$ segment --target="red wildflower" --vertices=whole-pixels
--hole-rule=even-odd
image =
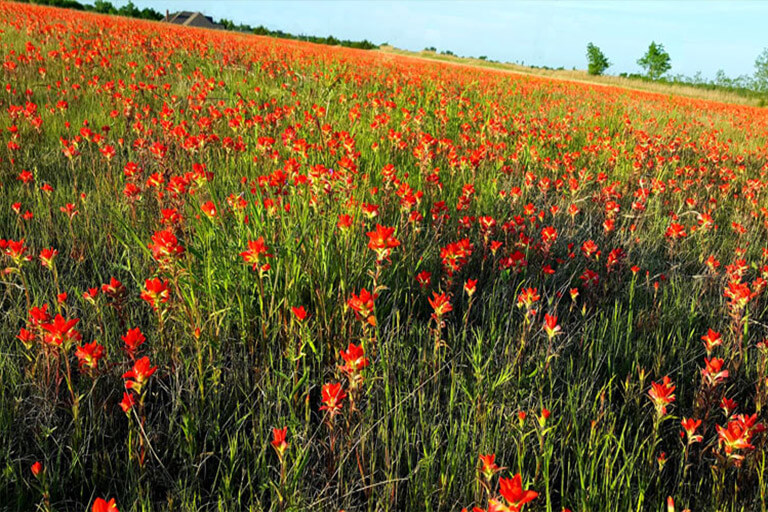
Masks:
[[[126,335],[120,336],[124,343],[124,350],[132,360],[135,359],[135,354],[139,347],[147,340],[138,327],[127,330]]]
[[[31,349],[33,344],[35,340],[35,334],[31,331],[25,328],[21,328],[19,333],[16,338],[19,339],[25,347],[27,349]]]
[[[60,211],[66,214],[70,221],[77,215],[79,214],[79,211],[75,209],[75,205],[71,203],[67,203],[64,207],[60,207]]]
[[[91,371],[97,370],[99,362],[105,353],[105,348],[97,342],[93,341],[82,346],[78,346],[76,349],[75,354],[78,359],[78,362],[80,370]]]
[[[248,241],[248,250],[240,253],[245,263],[252,265],[252,270],[258,270],[262,273],[267,271],[272,267],[267,263],[262,263],[263,258],[272,258],[273,254],[269,253],[263,237],[259,237],[256,241]]]
[[[542,241],[544,249],[548,251],[557,239],[558,234],[556,229],[552,226],[548,226],[543,228],[541,232]]]
[[[727,397],[723,397],[720,404],[720,408],[722,408],[727,419],[734,413],[738,406],[737,402]]]
[[[349,344],[346,350],[341,350],[340,355],[345,363],[345,364],[339,368],[345,373],[351,376],[353,376],[361,370],[369,365],[369,361],[365,356],[364,349],[360,346],[349,343]]]
[[[287,427],[283,427],[282,429],[274,428],[272,430],[272,439],[271,444],[277,454],[279,459],[282,460],[283,456],[289,445],[286,441]]]
[[[425,270],[417,274],[415,278],[419,285],[423,288],[429,285],[431,281],[431,273]]]
[[[518,297],[517,304],[517,308],[524,308],[527,310],[527,314],[532,314],[535,312],[532,308],[533,304],[539,301],[541,297],[538,293],[538,289],[530,287],[522,290]]]
[[[473,251],[473,247],[468,238],[465,238],[456,242],[450,243],[440,251],[440,256],[445,269],[449,276],[452,276],[459,271],[467,262]]]
[[[332,418],[342,410],[342,400],[347,396],[340,383],[326,383],[322,388],[322,400],[323,404],[320,408],[320,411],[327,410]]]
[[[110,499],[108,502],[101,498],[97,498],[94,502],[92,508],[92,512],[119,512],[114,498]]]
[[[450,297],[443,293],[439,294],[433,291],[433,297],[428,299],[429,304],[433,309],[433,313],[430,317],[438,323],[440,323],[442,317],[453,309],[450,303]]]
[[[389,258],[392,249],[400,245],[400,241],[393,237],[395,229],[394,227],[387,227],[377,224],[375,230],[367,233],[369,239],[368,248],[374,251],[377,257],[377,261],[381,262],[385,259]]]
[[[661,383],[653,382],[652,381],[651,388],[648,393],[655,407],[659,417],[666,415],[667,406],[676,400],[674,393],[675,387],[668,376],[664,376]]]
[[[499,491],[513,511],[519,511],[527,503],[533,500],[538,496],[537,492],[529,490],[524,490],[522,486],[522,478],[519,472],[512,479],[504,478],[499,478]]]
[[[103,284],[101,288],[103,293],[111,296],[114,298],[124,293],[125,291],[125,287],[120,281],[113,277],[110,277],[109,283]]]
[[[2,248],[7,256],[11,259],[15,266],[19,267],[24,263],[32,260],[32,256],[27,253],[28,249],[25,244],[25,240],[24,239],[17,241],[11,240],[7,240],[6,244]]]
[[[665,232],[665,236],[671,240],[676,240],[684,238],[688,235],[687,234],[683,225],[673,222],[672,222]]]
[[[180,256],[184,253],[184,248],[179,245],[178,240],[174,233],[168,229],[155,232],[152,238],[152,243],[148,244],[148,247],[151,251],[154,258],[162,264],[168,263]]]
[[[357,318],[362,321],[366,322],[372,326],[376,326],[376,320],[374,314],[374,300],[379,296],[376,294],[372,294],[364,288],[362,288],[358,296],[353,292],[351,297],[346,304],[354,311]]]
[[[550,339],[560,334],[561,332],[561,327],[557,323],[558,317],[547,314],[545,314],[545,320],[544,329]]]
[[[66,352],[72,342],[80,341],[81,335],[74,327],[79,321],[79,319],[66,320],[62,315],[57,314],[52,323],[47,323],[42,325],[42,329],[46,332],[44,339],[46,343],[56,346],[62,346]]]
[[[746,284],[733,281],[730,281],[724,292],[724,296],[729,299],[729,307],[734,311],[739,311],[745,308],[747,304],[752,297],[752,293],[748,285]]]
[[[31,307],[28,313],[28,318],[29,324],[33,327],[38,327],[50,321],[51,317],[47,310],[48,308],[48,304],[44,304],[40,307]]]
[[[207,217],[212,219],[216,217],[217,213],[217,209],[215,205],[212,201],[207,201],[201,205],[201,210]]]
[[[709,329],[707,334],[701,337],[704,342],[705,348],[708,356],[711,355],[714,348],[721,345],[722,341],[720,333],[717,332],[711,329]]]
[[[158,309],[159,304],[168,302],[169,296],[168,284],[166,280],[157,278],[154,278],[145,280],[145,288],[140,297],[147,302],[154,310]]]
[[[728,378],[729,374],[728,370],[723,370],[724,359],[718,358],[705,358],[705,367],[701,371],[702,376],[707,383],[711,386],[716,386],[724,381]]]
[[[128,392],[124,392],[122,400],[119,405],[126,414],[128,414],[135,404],[135,394]]]
[[[150,359],[146,356],[135,361],[132,369],[124,373],[122,377],[126,380],[125,385],[126,389],[135,391],[137,394],[141,394],[142,387],[146,382],[157,370],[157,366],[151,367]]]
[[[742,451],[749,451],[755,448],[751,443],[753,431],[750,425],[742,418],[738,418],[729,422],[726,427],[716,426],[719,446],[724,449],[725,453],[731,458],[738,460],[743,459],[743,455],[735,452]]]
[[[697,442],[701,442],[703,438],[701,435],[697,435],[696,431],[703,421],[699,420],[696,420],[692,418],[684,418],[680,421],[684,431],[681,435],[687,435],[688,440],[688,444],[692,444]]]
[[[296,319],[300,322],[302,322],[306,319],[307,315],[307,313],[303,305],[298,307],[291,307],[291,310]]]
[[[42,265],[47,268],[52,269],[53,261],[58,254],[58,250],[51,248],[47,248],[40,251],[39,257]]]
[[[488,481],[497,473],[505,469],[498,466],[495,462],[495,454],[491,454],[487,455],[479,455],[480,465],[478,471],[482,474],[484,478]]]
[[[346,214],[341,214],[338,216],[337,227],[343,231],[349,229],[352,225],[353,219],[350,215]]]

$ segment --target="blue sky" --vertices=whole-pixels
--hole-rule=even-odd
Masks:
[[[133,0],[138,7],[152,7],[160,11],[198,10],[217,19],[224,17],[240,23],[318,36],[332,35],[344,39],[368,39],[375,43],[387,42],[401,48],[417,51],[429,46],[467,56],[487,55],[491,59],[529,64],[582,69],[586,67],[585,46],[590,41],[600,47],[613,64],[607,73],[640,72],[636,62],[652,40],[662,43],[671,56],[672,74],[694,75],[698,70],[711,79],[720,68],[730,77],[753,73],[755,57],[768,45],[768,1],[676,1],[547,1],[461,1],[413,0],[409,1],[351,0],[270,1],[224,0]],[[127,0],[112,0],[115,6],[123,5]]]

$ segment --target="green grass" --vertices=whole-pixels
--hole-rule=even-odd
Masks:
[[[32,255],[56,247],[58,284],[37,257],[2,278],[0,354],[0,503],[9,510],[86,510],[97,497],[115,497],[121,510],[456,510],[487,505],[489,496],[478,480],[478,455],[494,453],[505,478],[520,472],[524,486],[540,494],[525,510],[664,510],[668,495],[690,510],[765,510],[765,433],[755,432],[740,468],[724,457],[715,428],[727,420],[702,385],[703,335],[711,328],[723,333],[723,345],[715,351],[732,374],[714,393],[738,401],[739,411],[765,421],[766,353],[756,345],[767,337],[765,292],[750,299],[745,323],[729,317],[724,266],[745,259],[744,282],[757,289],[766,264],[765,162],[768,118],[762,110],[467,69],[251,36],[179,29],[29,6],[0,5],[3,50],[37,57],[1,72],[12,90],[1,97],[0,238],[25,241]],[[78,371],[74,350],[51,349],[40,339],[28,350],[16,336],[27,323],[26,291],[32,305],[57,310],[56,294],[68,292],[61,314],[78,319],[83,343],[98,340],[107,350],[96,377]],[[331,425],[321,408],[323,384],[340,381],[352,395],[339,352],[350,343],[362,344],[370,361],[362,385]],[[138,326],[148,339],[140,349],[158,367],[129,416],[119,407],[129,362],[120,336]],[[162,225],[162,209],[175,209],[181,220],[172,229],[185,253],[171,264],[160,266],[147,246]],[[177,195],[145,185],[154,172],[169,182],[193,171],[196,162],[214,174]],[[378,224],[394,227],[400,245],[378,264],[365,236]],[[648,389],[668,374],[677,387],[668,415],[656,422]],[[451,278],[441,262],[441,249],[466,237],[475,248],[462,269]],[[140,296],[147,278],[168,278],[170,297],[161,318]],[[375,327],[358,320],[346,301],[361,289],[376,290]],[[239,254],[261,236],[273,255],[262,279]],[[127,293],[117,309],[101,291],[93,304],[82,293],[112,278],[122,281]],[[101,143],[82,140],[71,163],[63,154],[60,139],[74,140],[86,122],[95,133],[108,126]],[[680,440],[681,417],[703,418],[703,441],[686,450]],[[437,333],[428,300],[434,291],[448,293],[453,308]],[[284,470],[270,443],[273,427],[288,431]],[[516,306],[522,290],[533,286],[541,297],[532,316]],[[494,255],[476,220],[484,215],[497,220],[491,239],[504,243]],[[557,315],[563,333],[550,341],[543,329],[544,313]],[[674,212],[688,236],[673,243],[664,236]],[[613,231],[603,229],[608,199],[620,204]],[[503,268],[503,259],[519,250],[528,264],[518,271]],[[403,183],[424,194],[411,208],[402,208]],[[10,113],[30,99],[43,122]],[[550,225],[559,233],[550,250],[541,247],[541,230]],[[143,189],[133,207],[122,191],[128,181]],[[188,135],[210,138],[195,152],[183,148]],[[631,208],[639,188],[653,189],[641,210]],[[602,254],[587,260],[580,247],[592,239]],[[79,65],[49,52],[65,50],[86,57]],[[599,284],[586,287],[580,278],[588,268],[599,275]],[[706,211],[718,229],[693,229]],[[608,271],[608,256],[617,247],[627,255]],[[458,211],[465,185],[474,185],[473,199]],[[147,150],[156,141],[169,148],[162,160]],[[479,280],[471,301],[461,286],[469,278]],[[117,155],[108,163],[97,148],[113,144]],[[422,290],[414,275],[429,271],[433,282]],[[10,206],[18,202],[35,217],[24,221]],[[132,179],[122,171],[129,161],[144,169]],[[355,217],[348,231],[336,226],[342,213]],[[310,316],[300,323],[290,307],[304,305]],[[71,221],[59,209],[69,202],[80,212]],[[706,270],[710,254],[723,263],[716,274]],[[378,217],[366,218],[362,204],[378,204]],[[219,211],[212,220],[200,210],[207,200]],[[34,184],[16,180],[23,168],[34,173]],[[40,460],[45,479],[33,477],[29,466]],[[370,125],[384,113],[390,118],[383,129]],[[225,136],[242,142],[242,151],[228,148]],[[72,393],[67,389],[65,359],[71,366]],[[240,196],[246,203],[239,213],[229,205]],[[271,150],[260,149],[265,136],[276,140]],[[582,211],[572,219],[566,210],[573,203]],[[411,210],[423,214],[422,222],[408,221]],[[392,163],[396,181],[383,169]]]

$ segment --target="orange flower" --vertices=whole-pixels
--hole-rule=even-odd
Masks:
[[[258,270],[262,273],[267,271],[272,267],[267,263],[262,263],[263,259],[268,258],[272,258],[273,254],[269,253],[263,237],[259,237],[256,241],[248,241],[248,250],[240,253],[245,263],[252,265],[253,270]]]
[[[705,367],[701,371],[702,376],[709,385],[713,387],[721,383],[727,379],[730,371],[721,369],[723,368],[724,360],[720,358],[705,358]]]
[[[80,370],[92,371],[97,369],[99,361],[105,355],[105,348],[97,342],[93,341],[82,346],[78,346],[76,349],[75,354],[78,359],[78,362]]]
[[[388,259],[391,253],[392,249],[400,245],[400,241],[393,237],[395,229],[394,227],[387,227],[377,224],[375,230],[367,233],[369,239],[368,248],[374,251],[377,257],[377,261],[381,262],[385,259]]]
[[[550,339],[551,339],[560,334],[561,334],[561,328],[557,322],[559,317],[545,314],[545,320],[544,329]]]
[[[703,436],[696,434],[696,431],[703,421],[690,418],[683,418],[680,422],[685,432],[681,432],[681,435],[687,435],[688,439],[688,444],[692,444],[698,442],[702,442]]]
[[[145,356],[135,362],[133,368],[123,374],[123,378],[126,379],[125,385],[126,389],[134,390],[137,394],[141,394],[142,387],[146,382],[157,370],[157,366],[152,367],[149,358]]]
[[[495,454],[491,454],[487,455],[479,455],[480,465],[478,471],[482,474],[486,481],[490,481],[493,476],[497,473],[505,469],[498,466],[495,462]]]
[[[653,382],[649,391],[649,395],[656,409],[658,417],[665,416],[667,410],[667,406],[675,401],[675,395],[673,394],[675,387],[668,376],[664,376],[661,383]]]
[[[705,348],[709,357],[716,346],[720,346],[722,343],[721,334],[711,329],[708,329],[708,333],[700,338],[704,341]]]
[[[128,414],[135,404],[135,395],[128,392],[124,392],[122,400],[119,405],[126,414]]]
[[[291,307],[291,310],[296,319],[300,322],[302,322],[306,319],[307,315],[307,313],[304,307],[302,306],[298,306],[300,307]]]
[[[92,508],[92,512],[119,512],[114,498],[110,499],[108,502],[101,498],[97,498],[94,502]]]
[[[439,294],[433,291],[433,297],[428,299],[429,304],[432,306],[434,312],[430,317],[438,323],[440,323],[442,317],[453,309],[450,303],[450,298],[445,293]]]
[[[42,329],[47,333],[44,338],[47,344],[59,347],[63,346],[64,350],[67,351],[71,343],[76,341],[80,341],[81,335],[74,327],[80,321],[78,319],[67,320],[58,313],[51,323],[42,324]]]
[[[272,430],[272,434],[273,438],[271,442],[272,447],[274,448],[280,460],[282,460],[283,456],[289,445],[286,441],[287,427],[283,427],[282,429],[274,428]]]
[[[431,273],[425,270],[417,274],[415,278],[419,285],[423,288],[429,285],[431,281]]]
[[[527,503],[533,500],[538,496],[537,492],[523,489],[522,484],[522,479],[519,472],[512,479],[504,478],[499,478],[500,493],[513,511],[519,511]]]
[[[347,302],[348,307],[354,311],[357,318],[362,321],[366,322],[372,326],[376,326],[376,319],[374,315],[374,300],[379,296],[369,292],[363,287],[358,295],[353,292],[351,297]]]
[[[158,309],[159,304],[168,302],[169,298],[169,293],[167,280],[161,279],[155,277],[155,278],[145,280],[145,288],[140,297],[147,302],[154,310]]]
[[[332,418],[342,410],[342,400],[347,396],[340,383],[326,383],[322,388],[322,400],[323,404],[320,408],[320,410],[327,410]]]
[[[120,336],[124,343],[124,349],[125,351],[131,359],[135,359],[136,350],[147,340],[138,327],[127,330],[126,335]]]
[[[475,279],[467,279],[467,280],[464,285],[464,290],[470,298],[473,296],[476,291],[476,286],[478,281]]]
[[[342,371],[348,374],[352,375],[369,366],[369,360],[365,357],[363,347],[349,343],[348,348],[340,351],[340,354],[345,363],[341,368]]]

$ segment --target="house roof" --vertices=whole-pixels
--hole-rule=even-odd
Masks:
[[[181,11],[169,15],[166,21],[170,23],[186,26],[190,26],[208,28],[216,28],[220,29],[224,26],[214,23],[211,17],[206,16],[199,12]]]

